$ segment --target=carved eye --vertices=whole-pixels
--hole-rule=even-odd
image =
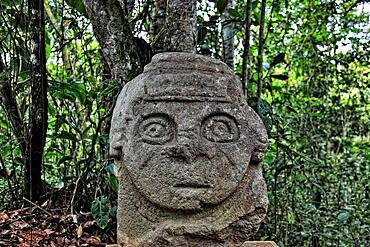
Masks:
[[[239,136],[239,130],[236,123],[235,119],[229,115],[225,114],[221,114],[219,115],[214,115],[210,116],[203,121],[201,130],[203,137],[210,141],[215,142],[223,143],[232,142],[238,140]]]
[[[165,115],[153,115],[155,116],[150,116],[146,118],[140,123],[138,131],[143,141],[148,143],[151,144],[163,144],[169,141],[173,138],[173,122],[170,118]]]

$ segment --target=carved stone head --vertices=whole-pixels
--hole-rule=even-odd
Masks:
[[[259,162],[263,159],[263,153],[267,146],[267,137],[263,124],[257,115],[247,104],[242,96],[239,81],[224,63],[204,56],[186,53],[163,53],[154,56],[151,63],[145,67],[144,72],[126,85],[119,96],[113,115],[110,137],[111,145],[111,154],[116,160],[119,171],[120,184],[118,222],[119,238],[121,242],[133,246],[167,246],[158,243],[158,239],[168,235],[168,230],[163,224],[191,226],[200,228],[201,222],[211,224],[212,217],[225,217],[224,222],[234,223],[241,217],[246,215],[249,207],[255,211],[255,202],[261,202],[258,209],[263,209],[259,221],[264,217],[267,205],[265,186],[260,170]],[[242,198],[231,199],[250,185],[252,191],[248,192],[252,201],[239,203]],[[234,209],[235,213],[222,212],[223,208],[231,203],[238,203],[239,207],[248,204],[244,209]],[[184,234],[179,234],[168,247],[184,238]],[[248,172],[255,165],[256,174]],[[252,188],[255,181],[260,188]]]

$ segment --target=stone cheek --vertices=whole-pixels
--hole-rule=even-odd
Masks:
[[[155,56],[142,75],[127,84],[122,91],[113,114],[110,137],[111,143],[111,153],[115,159],[119,170],[120,189],[118,203],[118,243],[122,246],[214,246],[230,247],[239,246],[256,232],[266,213],[268,203],[266,189],[261,167],[259,163],[267,146],[267,136],[262,122],[257,115],[245,102],[240,93],[237,80],[225,64],[199,55],[180,53],[163,53]]]

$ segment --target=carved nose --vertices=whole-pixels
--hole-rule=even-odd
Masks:
[[[195,132],[189,131],[183,131],[178,133],[176,145],[173,150],[173,155],[180,158],[190,162],[191,161],[197,157],[199,152],[199,145],[197,137]]]
[[[202,142],[202,138],[200,138],[198,132],[194,130],[181,130],[177,134],[176,146],[173,147],[172,152],[173,156],[178,157],[184,159],[189,162],[193,161],[195,159],[199,156],[204,156],[210,159],[215,156],[217,151],[215,146],[205,142]]]
[[[190,162],[196,158],[198,154],[198,152],[194,146],[186,145],[180,145],[176,148],[175,155],[175,156],[183,159],[189,162]]]

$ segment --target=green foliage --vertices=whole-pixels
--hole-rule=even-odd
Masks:
[[[263,92],[262,99],[256,99],[258,30],[259,16],[259,1],[253,1],[251,47],[249,57],[250,61],[247,88],[250,105],[257,110],[269,132],[270,146],[264,162],[265,176],[268,184],[270,208],[266,225],[262,226],[256,239],[271,239],[277,241],[279,246],[360,246],[370,241],[369,218],[370,186],[367,178],[370,174],[369,160],[370,132],[370,95],[369,58],[365,55],[370,53],[368,45],[369,4],[362,5],[359,1],[300,1],[267,1],[266,36],[264,49]],[[201,7],[201,15],[198,19],[201,25],[202,35],[199,52],[219,58],[222,54],[217,47],[221,43],[220,32],[220,20],[216,6],[205,2]],[[235,65],[237,75],[241,73],[244,32],[243,28],[245,1],[236,1],[235,11],[230,12],[235,19],[237,31]]]
[[[279,53],[278,53],[271,63],[269,67],[272,67],[270,68],[274,67],[274,66],[279,64],[285,62],[285,55],[287,55],[283,52]]]
[[[109,165],[108,165],[106,169],[108,172],[110,174],[105,177],[108,184],[110,185],[114,192],[118,193],[118,191],[119,185],[118,180],[116,176],[115,168],[115,164],[113,163]]]
[[[49,110],[47,138],[44,156],[43,178],[53,187],[61,190],[70,195],[64,198],[66,205],[73,192],[74,184],[77,178],[91,182],[77,187],[76,193],[82,195],[75,198],[74,203],[84,209],[89,209],[95,194],[100,193],[107,195],[115,203],[117,182],[105,168],[108,164],[112,163],[108,155],[108,136],[111,110],[114,103],[114,98],[120,87],[110,78],[107,66],[101,62],[100,49],[88,20],[80,14],[82,1],[69,1],[73,8],[70,8],[61,0],[45,1],[46,16],[46,53],[47,57]],[[28,126],[28,116],[31,105],[29,96],[30,86],[28,75],[29,47],[25,41],[28,35],[27,30],[20,20],[27,19],[27,11],[25,1],[1,2],[1,10],[9,10],[0,12],[6,21],[0,28],[1,46],[5,55],[0,56],[2,63],[7,67],[0,71],[2,78],[10,78],[16,97],[26,130]],[[0,169],[8,172],[12,176],[6,177],[0,176],[0,193],[4,195],[0,208],[14,206],[22,204],[21,198],[12,198],[11,190],[18,191],[13,195],[20,195],[22,187],[23,167],[22,155],[6,112],[0,111],[0,122],[2,126],[0,130]]]
[[[266,26],[271,25],[265,47],[265,61],[271,65],[264,72],[264,85],[265,91],[263,98],[272,108],[269,116],[273,124],[270,134],[270,147],[265,159],[265,174],[269,189],[270,207],[268,218],[269,224],[262,227],[257,238],[273,239],[281,246],[316,246],[316,242],[323,246],[359,246],[369,240],[369,210],[365,203],[369,203],[367,178],[370,173],[369,160],[366,156],[370,144],[369,127],[370,100],[369,81],[369,61],[362,55],[370,50],[359,42],[351,41],[352,49],[346,50],[341,44],[348,41],[351,32],[346,26],[365,26],[370,23],[362,18],[370,15],[352,4],[312,1],[305,3],[301,1],[292,1],[287,5],[282,1],[269,13]],[[253,80],[248,86],[249,94],[254,94]],[[266,125],[266,111],[258,110],[260,114]],[[252,46],[252,59],[255,60]]]
[[[85,15],[86,15],[86,10],[84,4],[82,0],[66,0],[66,3],[75,10],[79,12],[80,14]]]
[[[273,114],[273,110],[271,106],[268,102],[261,98],[260,99],[259,97],[257,105],[258,103],[257,111],[263,122],[268,133],[270,133],[272,129],[273,125],[273,120],[272,118]]]
[[[92,214],[97,224],[100,228],[105,229],[108,223],[110,214],[109,201],[109,199],[105,196],[100,196],[102,197],[98,197],[92,202],[91,209]]]

